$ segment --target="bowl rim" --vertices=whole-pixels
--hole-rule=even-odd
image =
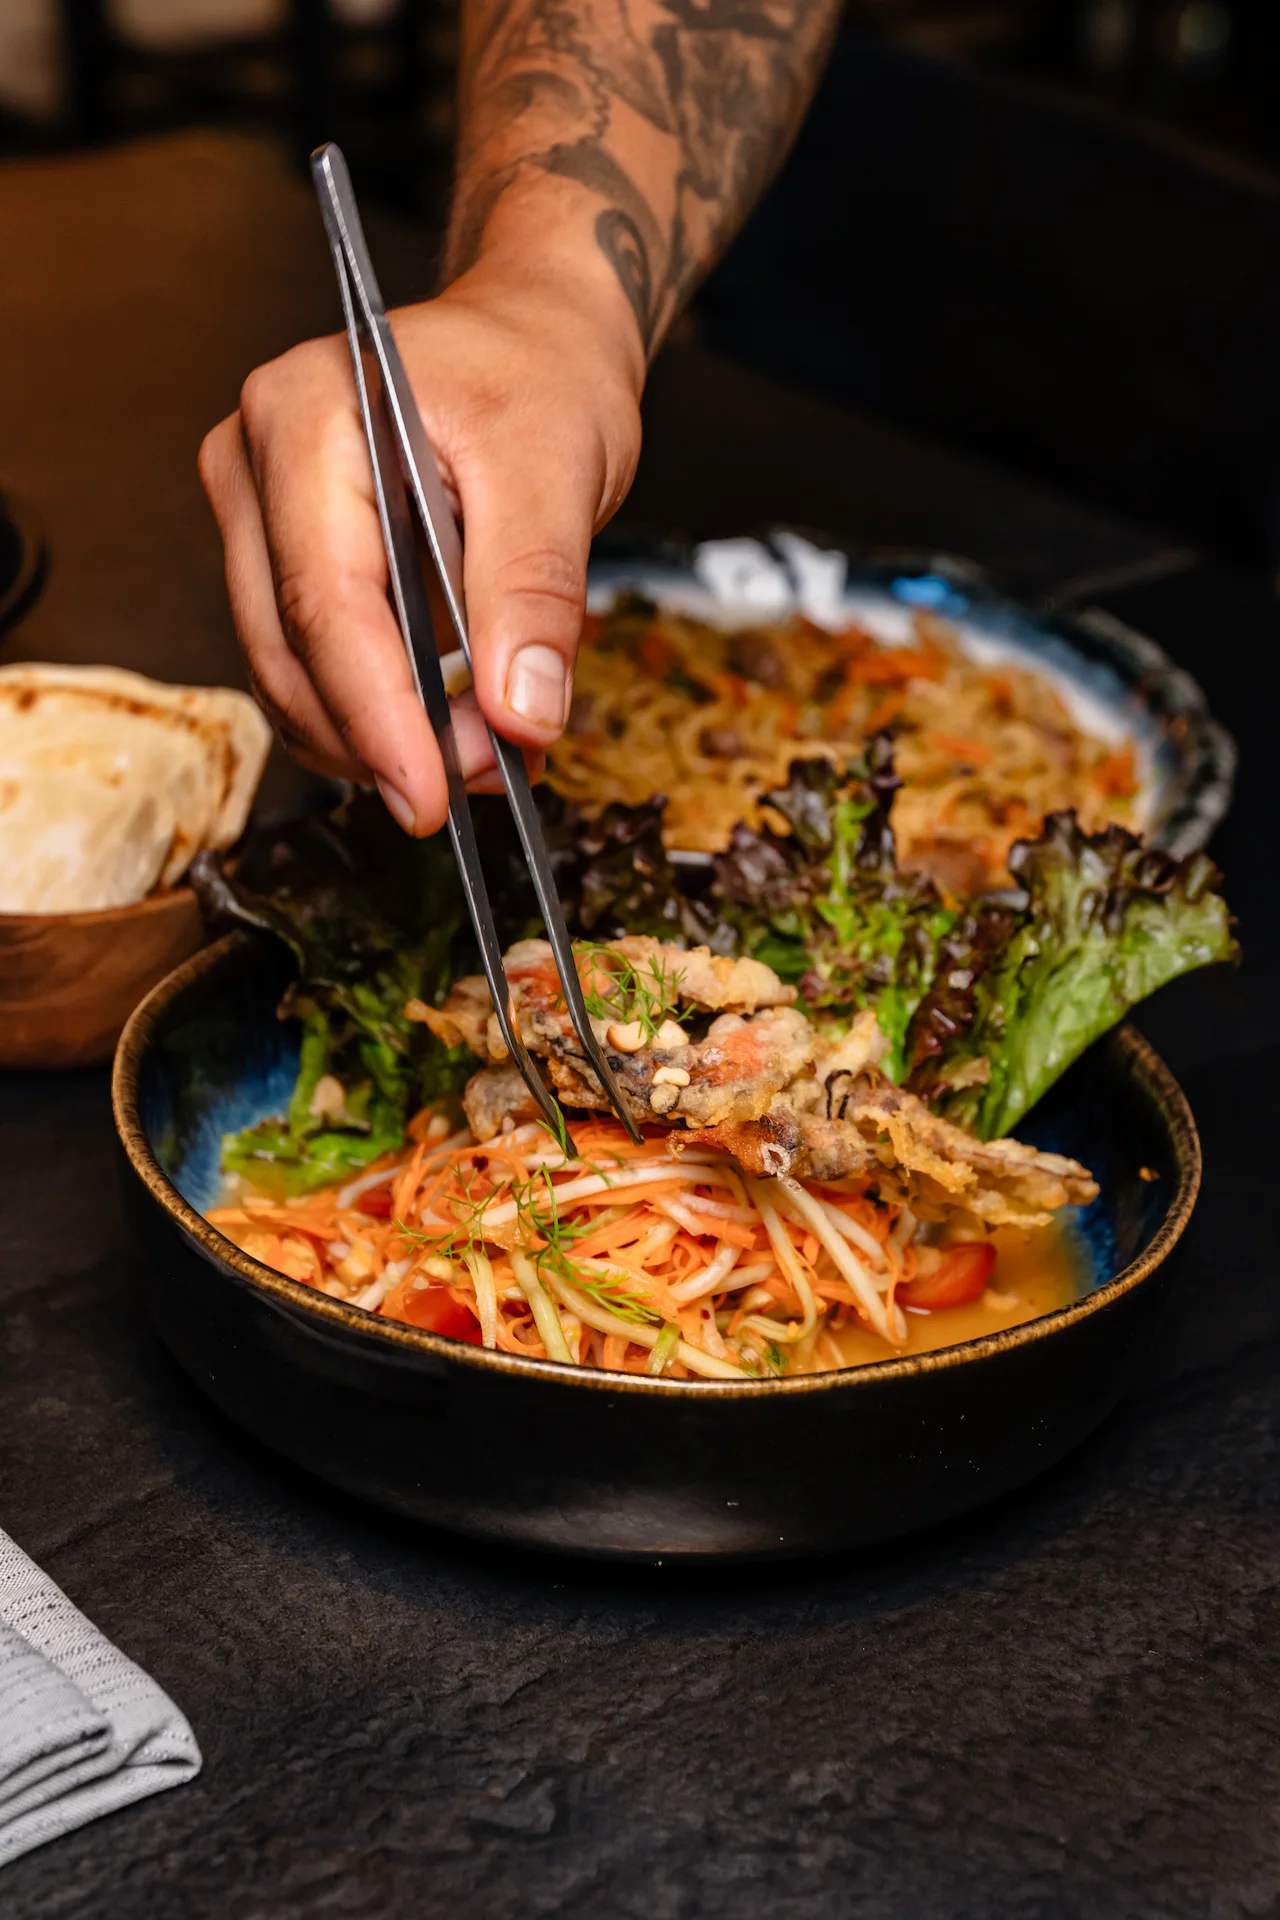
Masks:
[[[169,888],[143,896],[140,900],[102,909],[20,913],[0,912],[0,931],[28,926],[55,927],[105,927],[123,920],[158,916],[177,907],[189,909],[197,900],[194,888],[184,879]]]
[[[190,986],[260,940],[248,932],[236,930],[202,949],[163,979],[134,1010],[119,1040],[112,1069],[112,1107],[116,1129],[133,1173],[184,1234],[233,1279],[279,1309],[312,1321],[317,1330],[386,1348],[387,1357],[418,1355],[469,1369],[552,1382],[582,1391],[653,1395],[784,1396],[833,1390],[856,1391],[966,1366],[1049,1338],[1103,1311],[1141,1285],[1163,1264],[1182,1234],[1194,1208],[1203,1171],[1200,1144],[1190,1107],[1174,1076],[1147,1041],[1128,1023],[1112,1030],[1132,1073],[1151,1093],[1168,1119],[1177,1174],[1176,1190],[1150,1244],[1114,1277],[1070,1305],[1022,1324],[949,1347],[835,1370],[774,1379],[676,1381],[663,1377],[610,1372],[486,1349],[383,1318],[287,1278],[237,1248],[187,1202],[160,1166],[142,1124],[139,1097],[140,1071],[154,1034],[173,1000]]]

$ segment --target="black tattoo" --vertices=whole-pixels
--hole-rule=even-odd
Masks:
[[[531,170],[573,181],[604,203],[594,220],[595,240],[634,309],[648,352],[719,253],[780,163],[800,123],[838,17],[840,0],[463,0],[474,11],[465,24],[475,50],[464,84],[463,141],[449,253],[450,271],[459,273],[477,257],[494,211],[514,181]]]
[[[601,251],[610,262],[634,311],[647,354],[651,350],[654,315],[652,276],[649,253],[636,221],[617,207],[610,207],[598,214],[595,224],[596,241]]]

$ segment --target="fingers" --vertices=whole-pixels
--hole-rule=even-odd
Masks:
[[[299,662],[287,645],[277,612],[273,574],[253,479],[244,445],[238,414],[224,421],[208,435],[200,451],[199,468],[224,544],[228,596],[254,694],[288,751],[303,764],[331,777],[357,780],[367,775],[347,748]]]
[[[455,477],[462,503],[465,535],[465,584],[476,690],[482,709],[499,732],[527,746],[545,748],[559,736],[568,718],[574,662],[585,610],[587,557],[602,485],[598,470],[558,454],[545,438],[527,434],[523,447],[506,438],[499,457],[485,449],[481,457],[455,462]]]
[[[474,690],[469,690],[450,701],[461,768],[469,790],[478,793],[497,793],[503,790],[502,778],[496,764],[486,721],[480,710]],[[540,779],[545,769],[545,756],[536,750],[526,749],[523,755],[531,782]]]
[[[411,833],[436,831],[446,812],[443,769],[386,594],[386,564],[364,438],[341,342],[318,342],[251,376],[242,396],[242,418],[272,569],[279,622],[290,652],[301,665],[350,757],[374,779],[394,816]]]
[[[372,770],[352,752],[287,641],[276,604],[275,578],[239,415],[224,421],[207,436],[200,454],[200,470],[225,546],[227,587],[234,620],[243,646],[252,690],[288,752],[303,765],[330,777],[368,783]],[[502,790],[488,731],[473,692],[452,703],[460,765],[469,789],[479,793]],[[541,756],[527,755],[532,779],[541,775]]]
[[[201,472],[224,538],[229,596],[255,691],[294,757],[324,773],[377,785],[397,821],[414,834],[434,832],[448,806],[443,766],[387,596],[386,562],[365,442],[344,344],[335,340],[309,343],[249,377],[238,414],[213,431],[201,452]],[[523,747],[533,775],[566,722],[584,609],[587,553],[606,488],[597,422],[586,412],[575,450],[573,431],[541,432],[522,417],[531,382],[515,373],[493,388],[494,345],[474,313],[451,316],[445,358],[456,374],[439,427],[448,476],[462,503],[475,696],[454,704],[460,765],[469,786],[480,792],[500,786],[485,720]],[[437,304],[417,317],[427,345],[441,323]],[[479,339],[467,378],[459,371]],[[512,342],[499,338],[506,368]]]

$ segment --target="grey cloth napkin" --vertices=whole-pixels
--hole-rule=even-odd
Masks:
[[[0,1865],[99,1816],[155,1792],[191,1780],[201,1767],[201,1755],[187,1721],[155,1682],[99,1633],[45,1574],[0,1529]]]

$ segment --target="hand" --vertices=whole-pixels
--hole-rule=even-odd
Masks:
[[[505,282],[478,266],[439,298],[391,316],[432,447],[465,530],[464,575],[476,687],[453,705],[463,772],[473,791],[500,786],[482,713],[498,731],[537,755],[558,737],[567,719],[584,602],[590,536],[613,514],[630,484],[638,452],[643,353],[625,301],[598,279],[575,286],[560,269],[543,285],[532,274]],[[291,754],[316,771],[377,786],[394,816],[411,833],[428,834],[442,825],[447,805],[443,770],[387,597],[387,567],[345,338],[308,342],[250,375],[238,411],[210,433],[200,452],[200,472],[223,537],[230,602],[256,696]]]

